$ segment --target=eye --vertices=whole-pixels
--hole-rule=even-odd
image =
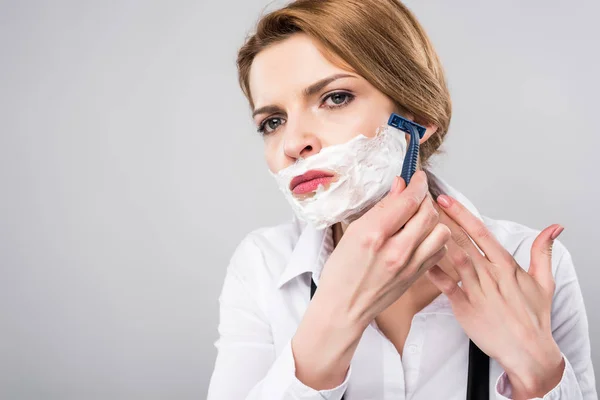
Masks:
[[[260,133],[264,135],[267,134],[271,133],[276,130],[279,126],[283,124],[284,119],[279,117],[273,117],[271,118],[265,119],[259,126],[257,130]]]
[[[325,97],[323,102],[327,108],[337,108],[342,107],[348,104],[356,97],[352,94],[347,92],[337,91],[339,92],[334,92],[329,94]]]

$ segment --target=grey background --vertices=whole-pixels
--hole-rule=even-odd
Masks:
[[[0,3],[0,399],[204,399],[216,354],[218,299],[228,259],[243,236],[252,229],[285,221],[292,214],[266,171],[260,137],[253,129],[247,105],[238,87],[234,62],[237,49],[266,5],[266,1],[12,1]],[[512,220],[540,229],[556,221],[567,227],[561,238],[573,255],[588,311],[595,367],[600,371],[600,339],[598,237],[600,193],[597,166],[600,58],[598,51],[600,2],[590,0],[472,1],[407,1],[428,31],[445,65],[454,102],[454,117],[445,147],[447,154],[437,159],[435,171],[472,200],[484,215]]]

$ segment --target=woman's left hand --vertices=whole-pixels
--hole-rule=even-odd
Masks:
[[[514,398],[542,397],[560,382],[565,367],[560,349],[552,336],[551,325],[551,308],[555,285],[551,268],[552,241],[562,232],[563,228],[555,224],[548,227],[539,234],[532,245],[529,272],[524,271],[512,256],[497,240],[481,220],[476,217],[459,202],[450,196],[441,195],[436,202],[441,206],[440,221],[450,228],[453,237],[447,243],[448,251],[443,260],[425,273],[431,282],[449,298],[455,316],[467,335],[479,348],[503,367],[512,385]],[[456,281],[456,273],[462,282],[460,287]],[[446,272],[456,271],[454,279]]]

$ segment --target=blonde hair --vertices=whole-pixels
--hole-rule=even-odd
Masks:
[[[283,8],[268,13],[259,19],[255,33],[248,37],[238,53],[237,62],[239,83],[250,105],[254,107],[248,81],[250,69],[254,58],[261,50],[296,33],[305,33],[322,45],[328,56],[335,56],[348,65],[380,91],[393,100],[401,114],[410,113],[419,124],[435,124],[439,128],[420,148],[420,164],[427,167],[430,156],[441,152],[440,147],[449,127],[451,116],[451,101],[442,65],[427,35],[410,10],[398,0],[296,0]]]

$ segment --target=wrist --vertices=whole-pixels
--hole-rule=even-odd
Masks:
[[[325,320],[324,324],[343,329],[352,336],[359,339],[365,330],[376,316],[372,316],[366,311],[370,308],[363,299],[357,300],[349,292],[342,289],[336,284],[331,285],[328,281],[321,276],[320,285],[308,307],[307,314],[317,309],[318,315]]]
[[[351,343],[358,342],[369,323],[362,315],[350,306],[341,297],[332,298],[323,286],[321,291],[316,292],[305,313],[305,317],[318,335],[322,335],[323,337],[336,336],[340,339],[342,343]]]
[[[319,291],[316,292],[292,340],[292,352],[294,356],[297,378],[306,385],[317,390],[326,390],[337,386],[344,380],[353,356],[364,331],[349,314],[345,308],[332,302],[328,302],[326,298],[319,297]]]
[[[556,345],[556,349],[546,353],[541,357],[534,358],[536,362],[524,363],[519,368],[509,369],[505,369],[508,378],[513,389],[514,398],[531,398],[542,397],[548,393],[559,384],[562,378],[566,365],[560,349]]]

